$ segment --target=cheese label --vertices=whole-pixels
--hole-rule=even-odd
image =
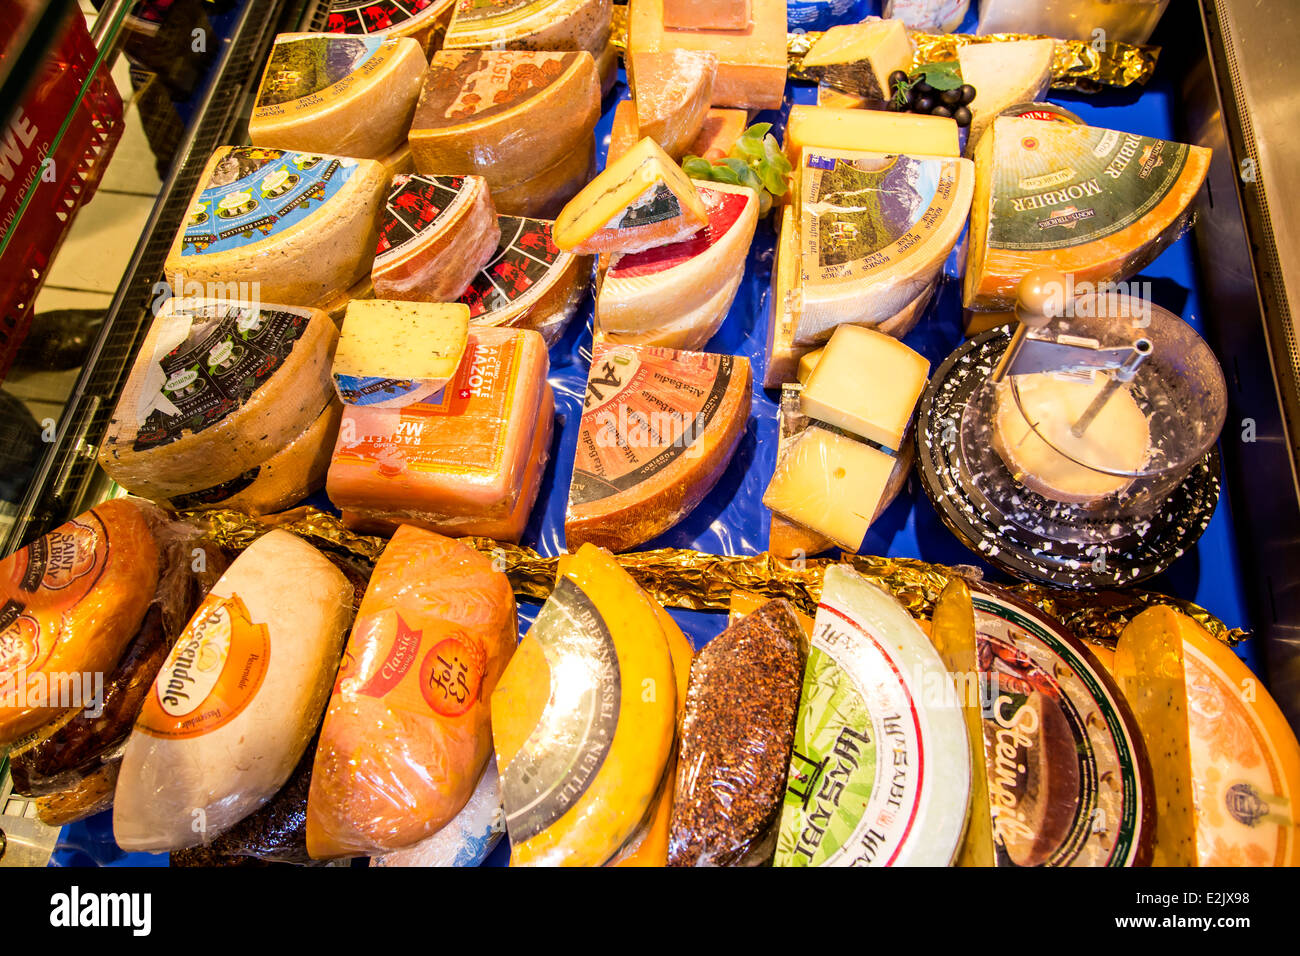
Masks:
[[[1031,251],[1066,248],[1086,244],[1119,233],[1145,217],[1179,186],[1192,149],[1186,145],[1112,130],[1061,123],[1045,123],[995,127],[992,204],[988,243],[991,248]]]
[[[675,220],[683,216],[683,208],[679,199],[665,182],[660,181],[627,206],[618,218],[610,222],[607,228],[614,229],[632,229],[657,223]]]
[[[431,63],[413,122],[412,129],[431,130],[462,125],[468,120],[483,120],[511,110],[561,79],[572,67],[577,53],[542,53],[518,51],[458,51],[444,50],[435,55]]]
[[[520,339],[517,335],[497,344],[484,342],[472,332],[455,378],[435,398],[399,408],[346,407],[334,460],[342,462],[377,463],[380,474],[396,478],[406,471],[489,476],[499,473],[506,449],[506,426],[515,402],[520,369]]]
[[[188,739],[205,735],[232,721],[255,697],[268,670],[271,649],[267,625],[252,621],[247,607],[237,594],[225,597],[210,593],[204,600],[160,669],[135,725],[137,729],[159,738]]]
[[[802,269],[804,281],[832,281],[867,278],[884,272],[902,262],[913,248],[925,243],[942,230],[948,217],[956,212],[960,160],[898,156],[846,158],[809,151],[805,153],[802,193]]]
[[[76,606],[92,591],[107,565],[110,543],[107,530],[98,516],[92,510],[71,520],[32,542],[4,563],[9,579],[2,584],[6,599],[0,606],[0,684],[12,683],[14,675],[41,669],[54,650],[59,634],[43,634],[38,619],[28,612],[29,607],[53,618]]]
[[[156,321],[168,323],[167,331],[158,337],[158,351],[149,372],[149,379],[140,396],[142,423],[132,444],[138,452],[174,441],[186,433],[198,433],[216,424],[247,402],[284,362],[308,327],[310,312],[284,309],[270,310],[207,304],[189,311],[178,310]]]
[[[375,266],[382,268],[408,250],[422,234],[438,228],[439,222],[453,219],[470,199],[469,191],[464,189],[465,178],[460,176],[438,176],[430,177],[402,174],[393,178],[380,227]]]
[[[982,589],[973,591],[980,676],[988,689],[984,705],[985,756],[996,860],[998,866],[1139,866],[1148,860],[1154,832],[1151,816],[1151,784],[1140,734],[1116,686],[1073,637],[1029,606]]]
[[[689,454],[719,411],[737,364],[734,356],[677,351],[663,348],[597,344],[594,349],[580,429],[569,501],[571,507],[603,499],[630,489],[668,468],[676,460]]]
[[[492,313],[525,299],[533,289],[549,287],[546,276],[564,271],[571,258],[556,247],[553,241],[550,221],[506,216],[498,216],[502,237],[495,255],[475,277],[458,301],[470,307],[470,320],[481,317],[490,318]]]
[[[519,845],[553,825],[579,800],[596,778],[610,751],[623,702],[619,662],[610,628],[589,596],[570,579],[561,576],[528,633],[541,646],[550,674],[550,698],[539,722],[500,773],[508,834],[512,844]]]
[[[417,395],[412,401],[417,401],[426,396],[430,390],[427,383],[417,380],[397,379],[369,376],[354,376],[335,373],[334,378],[341,397],[347,404],[363,406],[384,403],[391,403],[396,399]]]
[[[704,253],[729,232],[740,218],[750,201],[745,195],[700,187],[698,191],[704,201],[708,218],[707,224],[688,239],[638,252],[619,256],[612,262],[606,278],[631,278],[654,275],[676,267]]]
[[[332,97],[343,93],[360,79],[377,71],[393,56],[396,45],[379,37],[292,36],[277,38],[261,82],[253,114],[256,119],[308,111],[325,103]]]
[[[366,34],[385,33],[418,20],[436,16],[443,5],[431,0],[331,0],[325,30],[331,33]]]
[[[456,12],[457,25],[469,24],[482,27],[484,21],[490,21],[492,25],[507,25],[524,19],[555,5],[555,0],[460,0]]]
[[[358,168],[357,160],[255,147],[239,147],[231,150],[218,166],[192,207],[183,234],[183,255],[207,254],[236,251],[286,230],[303,221],[341,190]]]

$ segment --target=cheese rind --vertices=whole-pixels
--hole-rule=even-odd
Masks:
[[[855,326],[843,326],[837,329],[804,386],[801,401],[802,412],[808,417],[837,426],[892,450],[900,449],[917,402],[928,381],[929,361],[896,339],[874,330]]]
[[[160,669],[125,748],[114,801],[113,832],[117,844],[128,851],[181,849],[217,836],[269,800],[287,780],[311,740],[326,703],[352,611],[353,586],[317,549],[288,532],[271,529],[240,554],[210,591]]]
[[[422,302],[450,302],[458,298],[494,252],[501,237],[497,217],[486,180],[477,176],[396,176],[391,183],[381,223],[377,250],[371,273],[375,295],[382,299],[404,299]]]
[[[170,299],[154,321],[138,354],[99,449],[99,464],[121,486],[148,498],[172,498],[239,477],[305,431],[334,397],[328,373],[339,333],[327,314],[316,310]]]
[[[332,375],[340,400],[349,405],[377,407],[401,407],[435,397],[457,373],[467,346],[469,308],[459,303],[406,302],[377,299],[353,301],[348,306],[333,363]]]
[[[743,357],[600,343],[595,344],[565,518],[565,537],[570,550],[588,541],[617,551],[632,548],[668,530],[698,505],[721,477],[745,430],[751,402],[749,364]]]
[[[854,153],[817,148],[804,151],[797,207],[799,226],[798,312],[793,338],[796,344],[821,344],[840,324],[873,325],[899,313],[939,276],[948,256],[965,227],[975,181],[973,164],[967,159]]]
[[[635,104],[638,136],[653,138],[671,158],[680,160],[701,130],[711,102],[714,79],[717,69],[717,56],[711,53],[674,49],[661,52],[636,52],[629,56],[629,67]]]
[[[974,87],[978,93],[968,107],[972,115],[966,147],[966,156],[973,156],[976,143],[996,117],[1013,105],[1040,100],[1049,88],[1056,43],[1051,38],[993,44],[985,43],[966,44],[958,49],[958,61],[963,82]]]
[[[871,100],[888,100],[891,95],[889,76],[896,71],[910,71],[913,58],[913,49],[902,22],[893,18],[834,26],[821,35],[804,56],[799,71],[804,76]]]
[[[553,220],[584,186],[590,182],[595,172],[595,136],[590,134],[583,145],[577,146],[554,166],[542,170],[531,178],[509,186],[495,187],[492,192],[493,201],[499,214],[529,218]]]
[[[611,0],[477,0],[473,3],[456,5],[443,45],[444,49],[470,48],[557,51],[586,50],[594,55],[600,52],[610,34],[612,10]]]
[[[1102,128],[1000,116],[980,139],[976,150],[977,188],[972,207],[963,286],[963,306],[982,311],[1011,310],[1020,278],[1031,269],[1049,267],[1073,277],[1078,284],[1122,281],[1142,269],[1179,236],[1209,167],[1211,150]]]
[[[608,553],[589,545],[577,550],[530,628],[492,698],[493,731],[514,865],[600,865],[610,860],[641,826],[658,790],[671,753],[677,710],[673,661],[657,606]]]
[[[709,108],[699,132],[686,151],[687,155],[701,156],[712,161],[726,157],[748,125],[748,112],[744,110],[720,108]],[[623,100],[616,105],[607,152],[607,163],[613,163],[639,141],[636,113],[636,103],[632,100]]]
[[[540,171],[555,167],[587,142],[600,115],[600,89],[594,61],[589,53],[443,49],[432,57],[408,137],[418,171],[425,175],[482,175],[495,192],[538,177]]]
[[[745,30],[748,26],[752,15],[751,0],[664,0],[663,9],[664,27],[673,30]]]
[[[354,286],[369,270],[375,247],[377,215],[389,177],[381,162],[262,148],[223,146],[214,152],[200,178],[187,221],[176,236],[164,267],[175,296],[216,297],[309,305]]]
[[[596,322],[603,334],[623,340],[681,348],[696,348],[712,336],[729,308],[743,272],[758,219],[758,197],[751,189],[712,183],[696,183],[706,210],[707,224],[686,240],[612,258],[596,301]],[[669,341],[694,341],[689,345],[670,346]]]
[[[707,212],[703,201],[692,182],[655,141],[647,137],[605,169],[567,204],[557,218],[553,232],[554,241],[560,249],[581,254],[594,254],[606,252],[634,252],[686,239],[707,223]]]
[[[901,153],[917,156],[960,156],[958,128],[953,119],[919,114],[899,114],[873,110],[847,109],[796,104],[791,107],[784,135],[784,150],[796,172],[800,169],[803,151],[808,148],[883,153]]]
[[[250,141],[255,145],[381,160],[404,144],[427,65],[421,45],[410,38],[354,37],[295,33],[276,36],[248,124]]]

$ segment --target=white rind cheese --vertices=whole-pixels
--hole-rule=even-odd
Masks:
[[[1042,99],[1050,84],[1056,42],[1050,38],[1002,43],[978,43],[965,45],[958,50],[958,59],[963,82],[974,87],[978,93],[969,106],[972,117],[966,147],[966,156],[974,156],[975,144],[996,117],[1009,107]]]

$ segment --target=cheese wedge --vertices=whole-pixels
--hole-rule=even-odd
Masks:
[[[719,64],[713,95],[713,105],[757,110],[780,109],[785,91],[786,73],[786,0],[752,0],[752,13],[746,27],[733,30],[709,29],[667,29],[664,20],[664,0],[631,0],[628,15],[628,56],[643,52],[662,52],[676,49],[716,54]]]
[[[1045,38],[1004,43],[977,43],[964,45],[958,49],[958,61],[963,82],[974,87],[977,92],[969,107],[972,117],[966,148],[966,156],[973,156],[976,143],[997,116],[1009,107],[1042,99],[1049,86],[1056,44],[1054,40]]]
[[[612,258],[596,302],[596,322],[606,335],[652,336],[662,328],[687,333],[683,320],[690,318],[690,327],[712,330],[691,347],[697,347],[710,337],[729,307],[744,267],[758,218],[758,197],[751,189],[720,184],[695,183],[706,210],[707,224],[686,240]],[[722,302],[712,303],[721,289],[730,287],[731,293]]]
[[[202,490],[174,497],[162,503],[175,510],[232,509],[254,515],[274,513],[293,506],[324,485],[342,414],[342,405],[332,400],[310,427],[264,461],[236,478]]]
[[[976,158],[978,188],[972,206],[963,288],[964,307],[988,312],[1014,308],[1017,284],[1027,271],[1047,266],[1070,275],[1080,284],[1122,281],[1145,267],[1181,233],[1209,166],[1211,150],[1102,128],[1000,116],[979,141]]]
[[[805,77],[872,100],[888,100],[891,95],[888,76],[898,69],[906,72],[911,69],[914,52],[902,21],[895,19],[874,19],[859,23],[834,26],[821,35],[804,56],[799,71]]]
[[[459,300],[469,307],[471,325],[525,328],[540,332],[549,346],[557,341],[584,298],[590,284],[591,258],[559,251],[552,240],[552,221],[502,216],[498,220],[502,237],[493,257],[476,276]]]
[[[593,352],[565,520],[565,535],[569,550],[587,542],[622,551],[644,543],[682,520],[712,489],[725,470],[747,426],[751,400],[749,363],[742,357],[598,343]]]
[[[874,330],[855,326],[840,326],[833,335],[803,388],[800,409],[809,417],[841,428],[892,450],[900,449],[916,405],[928,381],[929,361],[897,339]]]
[[[509,49],[552,51],[568,51],[585,50],[595,55],[602,49],[611,33],[612,0],[477,0],[472,4],[457,3],[443,45],[444,49],[472,48],[502,50]]]
[[[1130,388],[1121,385],[1111,396],[1082,436],[1074,436],[1071,426],[1080,419],[1106,384],[1103,375],[1091,383],[1069,380],[1047,373],[1016,376],[998,385],[992,443],[1013,477],[1031,491],[1053,500],[1088,507],[1129,487],[1147,460],[1150,449],[1149,425]],[[1012,383],[1019,389],[1020,405],[1012,392]]]
[[[113,808],[113,834],[117,845],[127,851],[180,849],[211,840],[269,800],[287,780],[312,739],[329,696],[353,604],[353,586],[339,570],[315,548],[286,531],[270,530],[244,550],[215,584],[179,638],[155,679],[124,751]]]
[[[927,636],[894,597],[843,564],[826,568],[806,666],[789,778],[785,791],[774,865],[781,866],[949,866],[959,852],[965,827],[971,789],[970,745],[964,715],[946,667]]]
[[[787,559],[804,558],[830,550],[835,546],[833,541],[774,512],[770,512],[768,552],[774,556]],[[778,409],[778,441],[775,467],[778,468],[798,437],[808,426],[810,422],[800,409],[800,389],[790,384],[781,387],[780,403]]]
[[[888,0],[885,15],[899,20],[910,30],[933,33],[953,33],[958,30],[966,16],[970,5],[970,0]],[[1020,3],[1026,11],[1041,5],[1037,0],[1031,0],[1030,4]],[[1015,29],[1020,32],[1023,25],[1018,23]],[[1037,31],[1058,35],[1055,31]],[[1108,5],[1110,0],[1101,0]]]
[[[597,323],[593,333],[596,340],[613,344],[641,345],[682,350],[699,350],[718,332],[726,318],[740,286],[743,273],[737,272],[709,300],[672,322],[644,332],[632,333],[609,332]]]
[[[437,46],[436,40],[445,32],[457,0],[432,0],[428,4],[412,3],[407,0],[329,0],[325,30],[329,32],[364,36],[409,37],[414,39],[426,53]]]
[[[805,148],[815,147],[820,150],[846,150],[879,153],[902,153],[915,156],[960,156],[958,128],[953,119],[919,114],[895,113],[874,110],[846,109],[796,104],[791,107],[784,135],[784,149],[797,175]]]
[[[686,150],[686,154],[713,160],[725,158],[748,125],[748,113],[744,110],[717,108],[710,108],[705,115],[700,131]],[[626,152],[639,141],[635,101],[623,100],[618,103],[615,109],[607,152],[607,161],[612,163]]]
[[[615,108],[606,155],[607,165],[613,163],[631,149],[641,138],[638,132],[637,115],[637,105],[634,100],[628,99],[619,101]]]
[[[469,309],[461,304],[406,302],[379,299],[350,302],[333,362],[332,375],[340,400],[349,405],[382,408],[404,406],[434,398],[458,372],[467,344]]]
[[[798,198],[799,233],[798,312],[793,338],[797,344],[821,344],[841,324],[874,325],[902,311],[941,273],[946,259],[964,229],[974,189],[974,166],[968,159],[855,153],[820,149],[804,151]]]
[[[600,88],[593,58],[586,52],[544,52],[445,49],[433,55],[408,136],[417,169],[424,175],[482,175],[494,190],[536,178],[541,171],[550,169],[584,145],[599,118]]]
[[[377,216],[387,185],[387,170],[381,162],[264,148],[222,146],[214,152],[200,177],[186,223],[177,234],[165,263],[166,276],[176,297],[215,297],[307,306],[353,286],[369,271],[375,250]]]
[[[610,165],[568,203],[557,218],[553,233],[556,245],[563,250],[583,254],[610,252],[635,252],[688,238],[707,223],[707,212],[703,201],[692,182],[654,140],[644,137],[638,144]]]
[[[296,33],[277,35],[261,81],[248,126],[250,141],[256,145],[382,160],[404,144],[427,65],[423,49],[413,38],[357,37]]]
[[[541,170],[533,177],[512,185],[494,187],[492,193],[494,203],[499,214],[531,218],[554,219],[582,188],[592,180],[595,170],[595,136],[590,134],[582,145],[577,146],[554,166]]]
[[[700,132],[709,109],[717,66],[717,57],[713,53],[674,49],[660,52],[635,52],[630,55],[629,62],[639,136],[653,138],[673,159],[680,159]]]
[[[577,550],[522,642],[492,697],[492,726],[514,865],[600,865],[611,859],[643,823],[657,794],[672,750],[677,709],[673,660],[657,606],[607,552],[588,545]]]
[[[549,365],[546,347],[539,334],[528,330],[479,328],[472,330],[458,373],[434,402],[415,403],[401,408],[346,407],[327,480],[327,491],[332,502],[343,510],[373,509],[487,519],[509,517],[521,493]]]
[[[307,852],[315,859],[374,853],[413,846],[451,822],[468,802],[492,754],[490,699],[515,649],[517,630],[516,604],[508,579],[490,558],[446,537],[412,527],[401,527],[375,563],[330,694],[312,769],[305,824]]]
[[[393,178],[385,204],[371,276],[376,297],[383,299],[404,299],[422,302],[451,302],[458,298],[493,254],[501,238],[496,213],[486,180],[477,176],[400,176]]]
[[[99,450],[99,464],[119,485],[144,497],[164,499],[205,489],[240,477],[304,432],[334,397],[328,373],[339,333],[327,314],[314,310],[201,300],[190,304],[174,297],[163,306],[140,348]]]

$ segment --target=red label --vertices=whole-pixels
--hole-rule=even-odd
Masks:
[[[396,632],[386,659],[364,685],[357,690],[359,694],[377,698],[383,697],[399,684],[416,660],[420,645],[421,631],[411,629],[399,615],[395,614]]]
[[[485,663],[482,649],[468,641],[452,637],[444,639],[428,652],[421,666],[420,684],[423,695],[431,708],[441,716],[454,717],[463,714],[478,700]]]
[[[736,223],[749,202],[754,201],[752,194],[739,194],[701,188],[699,192],[705,203],[708,219],[707,224],[688,239],[620,257],[610,269],[609,276],[617,278],[626,278],[657,274],[678,266],[699,256],[716,244]]]

